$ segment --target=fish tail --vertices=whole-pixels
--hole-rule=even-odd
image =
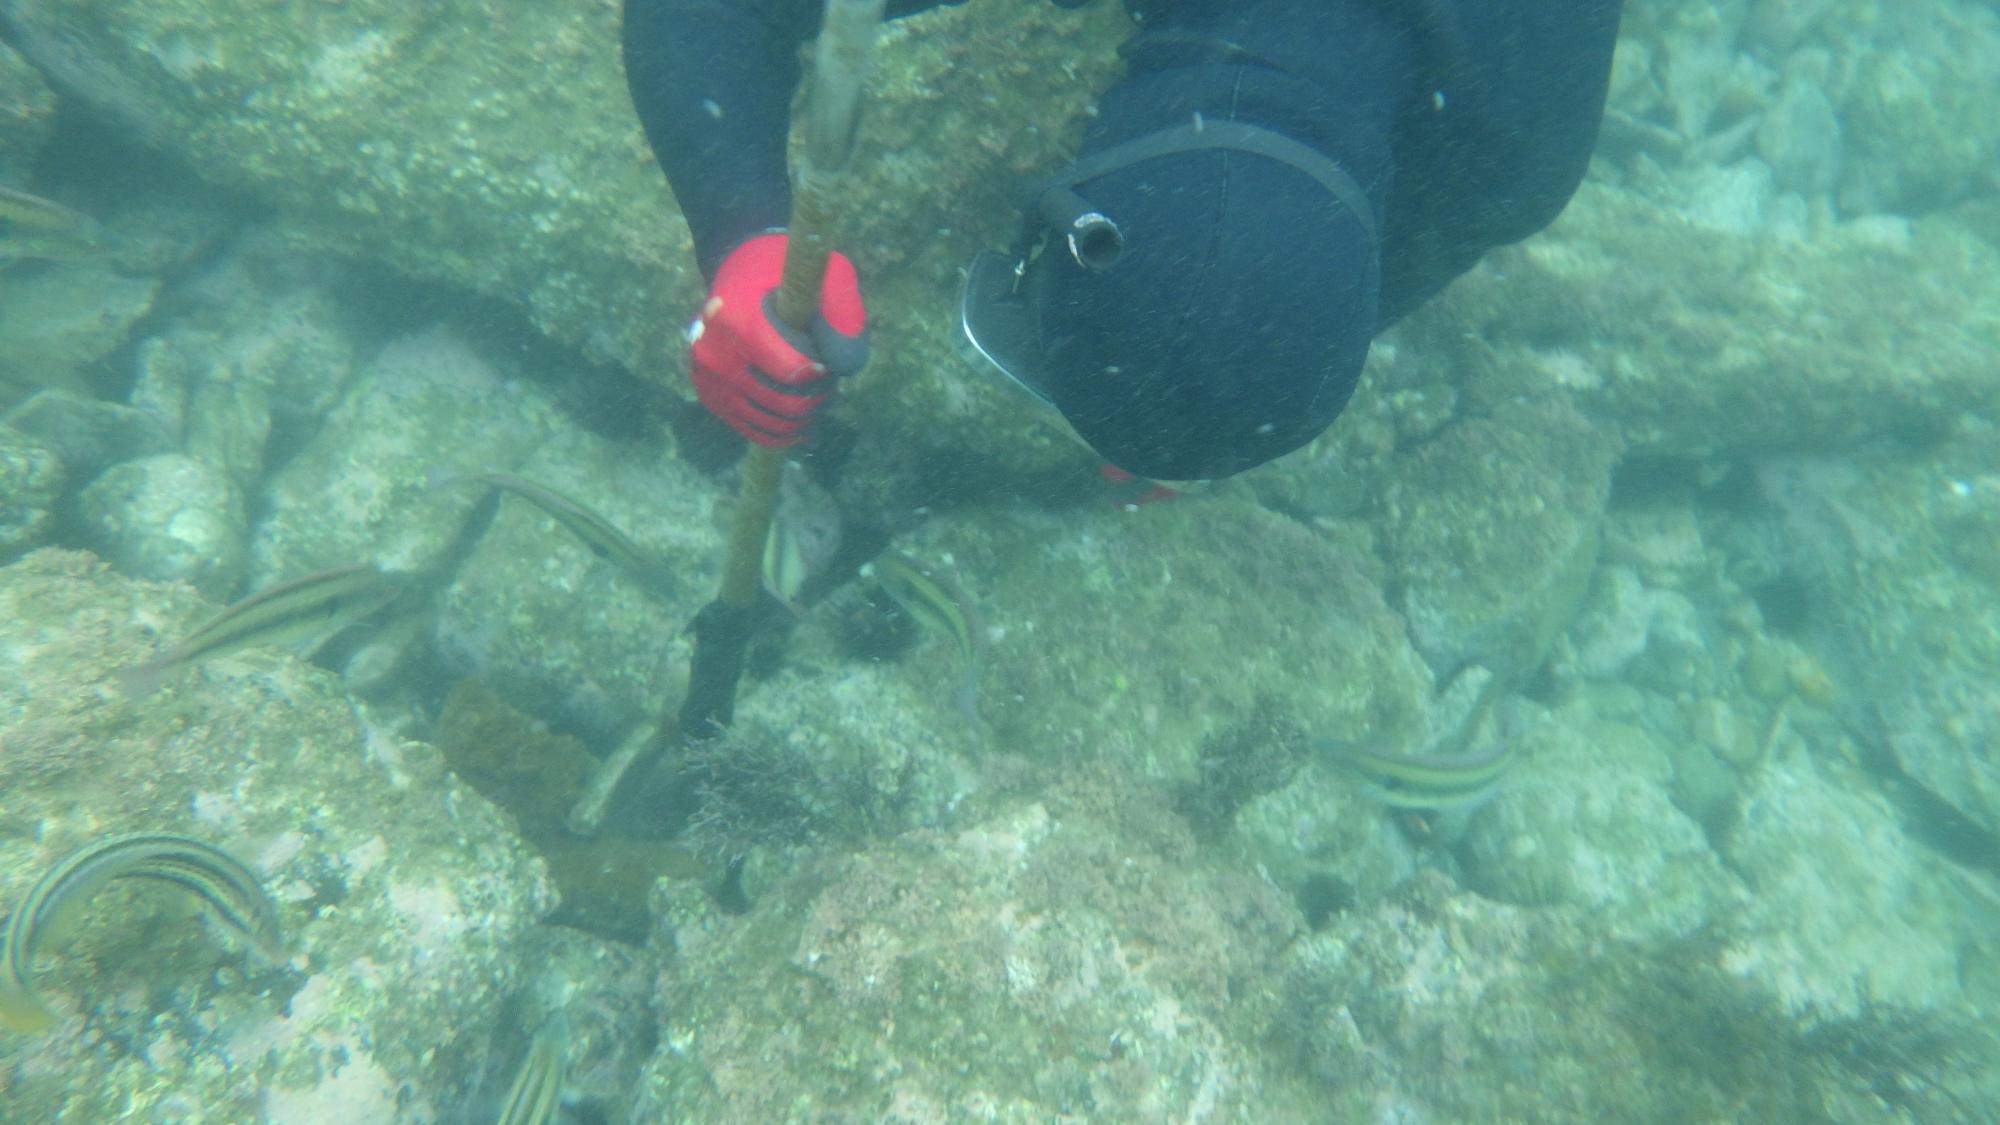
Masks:
[[[0,983],[0,1027],[19,1033],[28,1034],[44,1030],[54,1022],[56,1014],[36,996],[22,988]]]
[[[462,475],[440,466],[433,465],[426,468],[425,473],[425,485],[427,490],[436,491],[450,486],[465,478]]]
[[[159,689],[173,665],[172,661],[164,659],[155,659],[121,669],[116,673],[121,689],[128,698],[139,699],[149,696]]]
[[[976,724],[982,722],[978,709],[978,678],[975,670],[968,669],[957,692],[957,706],[960,714],[969,722]]]

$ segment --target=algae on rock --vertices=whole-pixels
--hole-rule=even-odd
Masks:
[[[311,248],[381,261],[412,277],[477,291],[522,307],[541,331],[650,378],[679,370],[684,320],[698,304],[698,280],[687,235],[639,127],[618,65],[616,4],[525,5],[498,21],[473,0],[414,6],[371,0],[308,9],[235,0],[7,0],[20,47],[63,89],[185,157],[203,178],[276,206],[285,229]],[[984,246],[1007,242],[1018,219],[1007,185],[1065,159],[1089,100],[1109,76],[1128,23],[1114,4],[1068,13],[1045,4],[949,7],[892,25],[882,40],[853,178],[835,222],[868,281],[880,339],[918,339],[918,327],[948,320],[958,265]],[[1026,421],[1002,426],[963,407],[999,398],[945,349],[909,353],[878,348],[870,378],[852,389],[856,404],[892,432],[880,448],[1007,450],[993,460],[1020,464],[1059,448]]]
[[[1014,801],[958,833],[917,831],[866,853],[835,858],[783,881],[748,916],[730,920],[688,903],[663,936],[674,943],[674,969],[662,975],[663,1047],[643,1073],[635,1118],[770,1121],[895,1112],[943,1119],[1046,1120],[1055,1115],[1172,1116],[1206,1103],[1221,1117],[1256,1117],[1259,1110],[1302,1108],[1266,1093],[1249,1042],[1264,1002],[1256,983],[1299,925],[1276,891],[1249,873],[1209,866],[1171,810],[1135,779],[1107,770],[1084,770],[1042,801]]]
[[[0,118],[0,183],[17,188],[22,187],[38,153],[53,132],[57,105],[55,96],[40,73],[6,42],[0,42],[0,105],[9,106],[9,112]]]
[[[142,915],[91,912],[71,945],[42,954],[42,978],[60,1019],[46,1035],[0,1039],[0,1114],[11,1120],[175,1118],[189,1111],[299,1121],[321,1113],[386,1122],[427,1120],[462,1099],[499,1001],[521,973],[521,937],[555,902],[545,874],[493,807],[444,773],[435,751],[369,726],[325,673],[276,654],[244,652],[146,699],[121,700],[105,680],[146,653],[147,628],[181,629],[197,609],[187,590],[134,584],[86,555],[44,549],[0,570],[0,613],[12,624],[0,660],[0,790],[0,900],[16,901],[36,873],[69,847],[111,831],[161,829],[191,833],[233,851],[261,875],[278,899],[290,957],[283,965],[244,969],[186,928],[152,932],[143,947],[129,940]],[[134,1044],[128,1053],[102,1050],[106,1033]]]
[[[1615,431],[1581,415],[1557,397],[1529,405],[1505,405],[1489,418],[1464,419],[1413,451],[1396,466],[1378,515],[1400,593],[1398,599],[1413,642],[1442,681],[1474,663],[1494,669],[1502,686],[1517,684],[1539,666],[1550,644],[1580,606],[1596,556],[1600,529],[1619,443]]]
[[[54,512],[67,478],[66,466],[55,452],[31,436],[4,424],[0,424],[0,566],[47,541],[55,522]]]

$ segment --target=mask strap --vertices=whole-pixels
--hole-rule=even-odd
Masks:
[[[1313,178],[1361,225],[1370,242],[1378,238],[1373,208],[1360,184],[1335,161],[1298,140],[1272,130],[1244,123],[1195,121],[1157,131],[1080,158],[1052,176],[1034,183],[1025,194],[1023,231],[1013,251],[1018,261],[1027,261],[1048,234],[1060,235],[1075,263],[1096,273],[1111,268],[1122,254],[1125,240],[1113,217],[1100,210],[1075,190],[1079,184],[1148,160],[1179,153],[1221,149],[1247,152],[1281,162]]]

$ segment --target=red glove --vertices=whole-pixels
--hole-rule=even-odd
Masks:
[[[748,440],[769,447],[785,447],[804,440],[812,414],[834,388],[827,376],[853,375],[865,364],[867,353],[865,314],[852,261],[837,252],[830,255],[822,285],[819,312],[807,333],[801,334],[778,322],[773,305],[781,276],[788,237],[771,233],[753,238],[734,249],[719,267],[709,297],[689,332],[692,381],[701,404]]]

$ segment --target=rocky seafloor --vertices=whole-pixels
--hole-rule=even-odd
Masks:
[[[563,826],[586,773],[682,691],[693,614],[712,596],[737,479],[728,454],[679,387],[681,331],[698,287],[683,230],[624,99],[613,2],[272,5],[233,0],[0,0],[0,181],[87,211],[118,238],[114,254],[0,266],[0,910],[71,848],[117,831],[175,831],[230,849],[271,888],[289,943],[272,964],[208,940],[167,897],[111,888],[32,964],[53,1028],[0,1036],[0,1121],[488,1121],[536,1030],[559,1012],[566,1027],[565,1121],[1979,1121],[2000,1116],[2000,753],[2000,112],[2000,11],[1973,0],[1630,2],[1599,159],[1553,228],[1490,259],[1377,344],[1354,404],[1312,447],[1199,494],[1125,511],[1105,501],[1090,461],[1016,412],[950,345],[958,264],[1011,233],[1003,183],[1065,152],[1126,28],[1115,6],[967,4],[889,30],[843,223],[876,312],[875,356],[805,460],[846,516],[848,548],[796,617],[770,614],[729,736],[593,839]],[[366,561],[413,576],[408,597],[314,652],[257,646],[183,670],[149,695],[118,683],[224,604],[297,575]],[[1493,798],[1465,816],[1410,815],[1377,804],[1318,744],[1453,744],[1474,724],[1515,759]],[[977,721],[960,712],[958,651],[902,619],[853,571],[886,544],[953,579],[979,618]],[[438,471],[508,471],[582,499],[661,562],[662,581],[639,583],[530,503],[437,484]]]

